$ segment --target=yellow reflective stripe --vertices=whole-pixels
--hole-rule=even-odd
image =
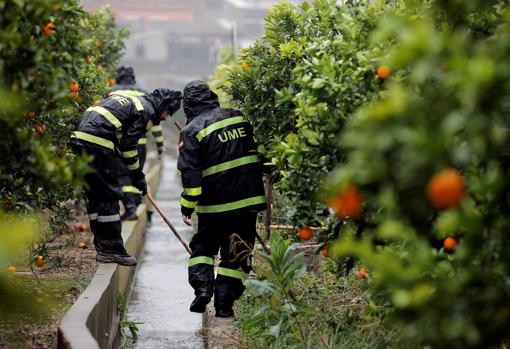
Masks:
[[[196,187],[194,188],[184,188],[185,193],[191,196],[196,196],[201,195],[202,191],[202,188],[200,187]]]
[[[147,138],[143,137],[144,138],[140,138],[138,142],[138,144],[142,144],[143,146],[143,144],[147,144]]]
[[[162,130],[162,125],[156,125],[151,128],[151,132],[163,131]]]
[[[238,116],[236,117],[230,118],[219,121],[210,125],[199,132],[197,133],[196,138],[197,138],[199,142],[208,135],[217,130],[231,125],[240,123],[245,122],[244,118],[242,116]]]
[[[265,196],[258,196],[244,199],[233,202],[223,204],[211,205],[202,206],[204,205],[198,205],[197,210],[198,213],[215,213],[228,211],[246,207],[251,205],[262,204],[266,202]]]
[[[109,95],[117,94],[120,95],[137,96],[141,96],[147,94],[143,92],[136,90],[118,90],[114,91],[111,91]]]
[[[195,208],[197,204],[197,202],[188,201],[182,197],[181,197],[180,201],[180,205],[181,205],[188,208]]]
[[[124,186],[123,185],[122,190],[124,193],[129,193],[142,194],[142,192],[137,188],[133,186]]]
[[[188,265],[189,267],[193,266],[197,264],[203,264],[214,265],[214,259],[210,257],[204,256],[197,256],[199,257],[190,258]]]
[[[160,143],[164,141],[164,137],[162,136],[157,136],[159,137],[155,137],[155,141],[159,143]]]
[[[134,157],[138,155],[138,151],[136,150],[131,150],[133,151],[122,152],[122,157],[125,158],[129,158]]]
[[[140,165],[138,159],[135,163],[127,166],[129,170],[134,170],[138,169]]]
[[[243,272],[238,270],[221,267],[219,267],[216,274],[226,276],[239,279],[243,281],[246,279],[247,279],[247,274]]]
[[[114,143],[106,139],[92,135],[79,131],[74,131],[72,137],[84,140],[89,142],[94,143],[112,150],[114,150]]]
[[[247,156],[226,162],[216,165],[210,167],[202,171],[202,176],[204,177],[220,172],[251,163],[255,163],[259,161],[258,156],[256,155]]]
[[[102,107],[98,106],[93,106],[95,107],[90,107],[85,111],[94,111],[102,115],[103,116],[114,125],[117,129],[122,127],[122,125],[120,121],[110,112],[106,109]]]
[[[143,111],[144,109],[142,104],[138,98],[137,97],[137,96],[130,95],[123,93],[118,92],[120,91],[115,91],[110,95],[117,95],[129,98],[134,102],[136,110],[139,111]],[[121,91],[123,91],[122,89]]]

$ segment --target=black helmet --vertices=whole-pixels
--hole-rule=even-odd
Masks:
[[[116,80],[117,84],[135,84],[136,82],[134,71],[132,67],[130,66],[121,66],[117,68],[117,73]]]
[[[180,107],[182,98],[182,94],[180,91],[176,91],[164,88],[159,88],[150,93],[149,97],[151,100],[155,109],[156,118],[160,118],[163,112],[168,111],[172,116]]]
[[[191,119],[205,111],[219,107],[219,103],[217,95],[212,91],[210,89],[206,82],[199,80],[195,80],[188,83],[184,88],[183,107],[187,118]]]

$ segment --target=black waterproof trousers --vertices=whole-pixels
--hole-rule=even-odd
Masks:
[[[198,214],[198,231],[192,238],[190,245],[192,252],[189,262],[189,282],[195,291],[195,295],[205,294],[211,297],[214,293],[214,304],[216,309],[230,309],[235,300],[239,299],[245,288],[243,283],[251,269],[251,256],[255,240],[257,212],[252,212],[219,216],[204,214]],[[215,280],[214,276],[214,258],[220,250],[221,259]]]
[[[122,190],[123,194],[122,201],[127,212],[128,211],[136,211],[137,206],[142,202],[142,194],[140,190],[133,186],[130,172],[126,165],[123,164],[121,160],[119,160],[121,169],[123,169],[119,178],[119,180]],[[146,153],[147,153],[145,144],[138,144],[138,154],[139,158],[140,166],[142,170],[146,160]]]
[[[93,159],[90,165],[95,170],[85,176],[86,186],[85,190],[88,201],[86,207],[89,217],[91,230],[94,235],[94,243],[97,253],[102,254],[115,254],[124,256],[128,256],[121,234],[122,227],[119,212],[119,201],[122,197],[121,187],[118,179],[122,171],[118,157],[111,151],[101,151],[91,147],[81,146],[73,144],[72,147],[76,153],[92,155]]]

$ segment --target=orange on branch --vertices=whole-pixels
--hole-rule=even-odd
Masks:
[[[384,80],[391,76],[391,69],[387,66],[380,66],[377,70],[377,75],[380,79]]]
[[[306,240],[306,241],[311,239],[313,235],[313,230],[308,227],[301,227],[298,234],[301,239]]]
[[[361,212],[362,206],[363,201],[361,193],[358,188],[354,185],[350,184],[340,193],[336,196],[332,197],[329,201],[329,205],[334,210],[337,217],[345,219],[346,218],[354,218],[358,216]]]
[[[465,189],[464,181],[461,175],[456,169],[451,168],[442,171],[431,178],[428,183],[427,188],[427,197],[434,207],[441,210],[452,208],[459,205],[464,195]]]
[[[358,272],[359,277],[362,278],[367,278],[367,274],[366,269],[367,268],[361,267]]]
[[[443,244],[444,249],[448,251],[453,251],[455,248],[457,244],[457,242],[455,238],[451,237],[448,237],[444,239]]]

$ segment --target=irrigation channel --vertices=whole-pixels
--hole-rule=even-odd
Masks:
[[[127,348],[183,348],[188,349],[203,348],[204,344],[200,333],[202,326],[202,315],[189,312],[189,306],[194,297],[193,292],[187,281],[187,264],[189,255],[158,214],[154,212],[152,219],[152,225],[148,228],[144,248],[135,277],[133,288],[129,302],[125,321],[140,322],[137,341],[130,344]],[[179,198],[182,186],[176,167],[177,160],[175,148],[171,148],[166,152],[160,185],[156,195],[156,199],[178,231],[188,242],[193,231],[183,223],[180,212]]]

